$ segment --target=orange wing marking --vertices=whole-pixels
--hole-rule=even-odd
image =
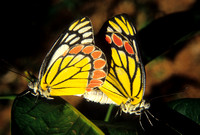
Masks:
[[[92,88],[101,86],[102,83],[104,83],[100,80],[91,80],[89,83],[88,88]]]
[[[88,46],[86,47],[81,51],[86,54],[90,54],[95,48],[94,46]]]
[[[95,59],[99,58],[102,54],[102,52],[100,51],[95,51],[90,55]]]
[[[69,53],[73,54],[77,54],[81,51],[84,46],[83,45],[79,45],[71,49]]]
[[[128,52],[130,54],[134,54],[133,48],[131,46],[127,41],[124,41],[124,47],[127,53]]]
[[[112,34],[112,37],[114,44],[118,46],[118,47],[122,47],[123,45],[122,39],[118,36],[116,34]]]
[[[102,68],[106,65],[106,61],[102,59],[98,59],[100,60],[95,60],[94,63],[94,69],[98,69]]]
[[[95,70],[93,73],[93,78],[96,79],[100,79],[106,76],[106,73],[102,70]]]
[[[110,45],[112,41],[110,37],[110,36],[106,35],[105,39]]]

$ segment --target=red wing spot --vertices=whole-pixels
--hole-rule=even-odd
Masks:
[[[106,35],[105,39],[110,45],[112,41],[110,37],[110,36]]]
[[[125,50],[130,54],[134,54],[133,48],[131,46],[126,40],[124,43]]]
[[[106,61],[102,59],[98,59],[100,60],[95,60],[94,63],[94,69],[99,69],[104,67],[106,63]]]
[[[88,92],[92,90],[92,88],[86,88],[87,93]]]
[[[77,54],[82,50],[83,46],[84,45],[77,45],[79,46],[75,46],[75,47],[71,49],[69,53],[73,54]]]
[[[86,46],[82,51],[83,53],[88,54],[92,52],[95,48],[94,46]]]
[[[102,54],[102,52],[100,51],[95,51],[90,55],[95,59],[99,58]]]
[[[91,77],[95,79],[99,79],[105,77],[106,77],[106,73],[102,70],[95,70],[93,73],[93,77]]]
[[[119,47],[121,47],[123,45],[122,40],[120,37],[115,34],[112,34],[112,37],[114,44],[118,46]]]
[[[99,84],[104,83],[100,80],[91,80],[90,83],[97,83]]]
[[[101,86],[102,83],[104,83],[100,80],[91,80],[88,86],[88,88],[92,88]]]

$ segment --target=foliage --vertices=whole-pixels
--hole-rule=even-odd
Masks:
[[[94,124],[72,106],[64,100],[59,97],[55,97],[52,101],[45,98],[40,97],[38,98],[30,94],[27,94],[20,97],[20,96],[15,99],[12,110],[12,134],[33,134],[31,135],[40,134],[93,134],[91,135],[98,134],[102,134],[106,133],[107,134],[114,135],[121,134],[126,135],[142,133],[138,127],[137,122],[139,121],[134,121],[112,122],[112,123],[101,121],[94,121]],[[182,99],[184,100],[179,100],[169,103],[170,107],[181,113],[188,112],[183,115],[189,117],[197,123],[200,123],[199,115],[200,113],[200,109],[195,108],[199,108],[200,100],[198,99]],[[164,132],[169,131],[173,133],[175,132],[184,133],[190,129],[187,130],[179,129],[172,125],[171,127]],[[155,132],[160,132],[160,126],[158,130],[157,127]],[[95,124],[99,126],[102,130],[102,131],[98,128]],[[190,122],[186,125],[190,127],[192,125],[187,125],[192,122],[188,121]],[[178,120],[173,118],[173,122]],[[154,132],[153,129],[151,129],[150,132]],[[180,119],[185,119],[184,117]],[[169,124],[171,122],[167,121]],[[194,127],[196,126],[194,123]],[[175,127],[175,129],[171,128]]]
[[[84,116],[79,112],[71,105],[59,97],[55,97],[55,99],[53,100],[49,100],[45,98],[41,98],[37,99],[38,98],[30,94],[26,94],[26,95],[19,97],[16,98],[12,109],[12,134],[33,134],[31,135],[38,134],[92,134],[90,135],[99,134],[103,134],[103,132]]]
[[[189,118],[195,122],[200,125],[200,99],[198,98],[196,99],[181,99],[173,101],[169,103],[170,109],[171,107],[174,111],[175,110],[185,116]]]

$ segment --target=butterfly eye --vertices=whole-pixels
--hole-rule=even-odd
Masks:
[[[149,109],[150,107],[150,103],[145,103],[144,106],[145,109]]]
[[[29,82],[28,85],[29,88],[32,89],[34,88],[33,82]]]

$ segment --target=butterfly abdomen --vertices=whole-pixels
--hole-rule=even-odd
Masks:
[[[88,100],[91,101],[102,104],[115,104],[116,106],[116,103],[110,99],[107,95],[106,95],[101,91],[96,89],[94,90],[93,90],[84,94],[83,97]]]

